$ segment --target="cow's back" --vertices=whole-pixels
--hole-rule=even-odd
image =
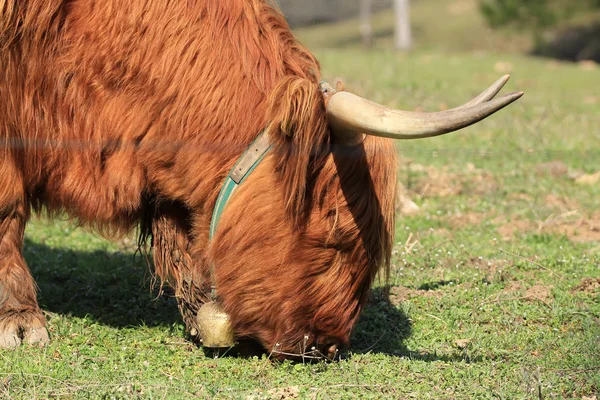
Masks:
[[[104,228],[128,229],[138,219],[145,197],[158,196],[181,202],[202,213],[210,213],[219,184],[239,154],[266,125],[268,95],[285,74],[308,74],[309,70],[318,71],[316,61],[294,42],[285,21],[265,0],[201,1],[47,0],[15,1],[2,3],[2,70],[0,92],[3,103],[0,107],[3,140],[11,142],[11,153],[24,173],[24,180],[34,205],[45,205],[50,210],[66,210],[80,220]]]

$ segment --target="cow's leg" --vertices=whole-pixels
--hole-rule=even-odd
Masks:
[[[15,347],[22,343],[31,344],[46,344],[49,340],[47,331],[45,327],[45,319],[39,308],[36,297],[36,286],[22,255],[25,224],[29,215],[29,211],[24,194],[19,191],[17,182],[2,182],[12,174],[4,168],[4,174],[0,179],[4,193],[0,193],[0,347]]]

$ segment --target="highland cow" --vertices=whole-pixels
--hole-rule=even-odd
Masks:
[[[348,344],[351,332],[378,270],[387,271],[394,237],[394,206],[397,162],[394,140],[435,136],[473,124],[517,99],[521,93],[493,99],[507,79],[503,78],[472,101],[456,109],[430,114],[391,110],[320,83],[319,63],[294,37],[280,12],[269,0],[0,0],[0,347],[12,347],[24,343],[46,343],[49,339],[43,315],[37,304],[35,283],[22,256],[24,228],[32,212],[46,211],[51,217],[62,213],[113,238],[140,226],[140,242],[150,241],[157,277],[174,288],[189,333],[198,335],[195,316],[200,306],[211,299],[211,288],[216,287],[219,303],[230,317],[237,339],[251,338],[278,355],[299,354],[310,349],[329,356]],[[242,153],[264,130],[271,150],[237,190],[225,208],[214,235],[209,241],[210,220],[223,182]]]

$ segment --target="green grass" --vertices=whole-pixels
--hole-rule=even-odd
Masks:
[[[597,88],[600,70],[507,53],[495,53],[428,46],[407,54],[395,54],[382,46],[367,52],[351,45],[335,50],[300,32],[321,61],[326,79],[344,76],[349,90],[389,105],[412,109],[436,110],[464,102],[511,68],[513,76],[507,90],[525,90],[526,96],[515,105],[476,126],[443,138],[397,143],[401,158],[399,178],[410,196],[422,209],[412,217],[397,216],[397,244],[393,259],[390,302],[383,300],[385,288],[378,286],[355,331],[350,353],[340,362],[311,364],[275,363],[266,358],[213,358],[184,339],[183,326],[172,298],[156,296],[149,287],[151,278],[141,257],[134,258],[135,245],[130,240],[112,244],[62,221],[32,220],[26,232],[25,255],[40,287],[40,305],[46,310],[52,343],[44,349],[22,347],[13,351],[0,351],[0,398],[20,399],[43,398],[320,398],[465,398],[568,398],[578,399],[600,394],[600,289],[580,286],[586,278],[600,279],[600,253],[598,203],[600,185],[581,185],[572,178],[580,173],[591,174],[600,170],[600,106]],[[568,171],[552,175],[542,166],[549,161],[560,161]],[[318,39],[320,30],[337,31],[335,26],[314,28]],[[454,32],[466,27],[442,28]]]

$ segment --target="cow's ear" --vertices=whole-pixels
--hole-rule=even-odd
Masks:
[[[280,175],[284,191],[286,210],[290,215],[295,217],[303,215],[305,208],[306,191],[309,186],[308,183],[321,166],[329,150],[330,137],[326,114],[325,102],[318,81],[294,76],[289,76],[282,79],[270,96],[269,119],[269,133],[275,149],[277,159],[277,170]]]

